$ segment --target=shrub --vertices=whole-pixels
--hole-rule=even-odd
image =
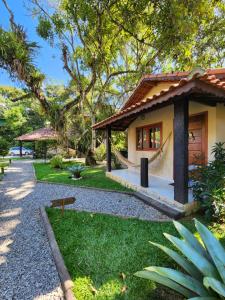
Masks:
[[[80,178],[81,176],[81,172],[83,172],[86,168],[84,166],[80,165],[74,165],[70,167],[68,167],[68,169],[72,174],[74,178]]]
[[[95,158],[97,161],[101,161],[105,160],[106,156],[106,147],[104,143],[103,143],[98,147],[96,148],[94,154]]]
[[[7,155],[9,151],[9,144],[4,138],[0,137],[0,156],[4,156],[3,157]]]
[[[174,224],[182,239],[180,239],[171,235],[164,233],[165,237],[179,250],[181,251],[183,255],[181,255],[173,250],[156,243],[151,243],[155,246],[162,250],[174,260],[180,267],[186,271],[185,273],[169,268],[154,266],[148,267],[144,270],[136,273],[135,275],[142,278],[149,279],[175,290],[188,299],[224,299],[225,295],[225,270],[224,266],[225,256],[225,250],[221,244],[207,228],[197,220],[195,220],[195,226],[200,236],[203,243],[199,242],[193,234],[185,227],[181,224],[174,221]]]
[[[212,150],[212,154],[214,154],[214,160],[210,162],[207,166],[203,166],[198,168],[197,172],[193,178],[194,179],[193,190],[193,195],[195,200],[200,202],[200,204],[204,211],[207,218],[210,219],[220,219],[224,218],[225,214],[225,154],[224,143],[216,143]]]
[[[55,155],[50,161],[51,167],[56,168],[62,169],[63,167],[63,157],[60,155]]]

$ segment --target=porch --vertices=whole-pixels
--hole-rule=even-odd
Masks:
[[[113,170],[106,173],[107,177],[108,177],[122,184],[127,187],[131,188],[136,191],[144,195],[162,203],[166,204],[170,206],[174,206],[180,209],[185,211],[185,206],[182,204],[174,200],[174,183],[167,179],[161,178],[157,176],[149,175],[149,185],[147,188],[140,186],[140,174],[138,171],[130,169],[121,169],[117,170]],[[193,203],[193,197],[192,190],[188,188],[188,204]]]

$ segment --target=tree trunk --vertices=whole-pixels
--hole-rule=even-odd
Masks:
[[[91,143],[91,147],[92,151],[94,151],[96,147],[96,131],[92,128]],[[96,123],[96,119],[94,114],[91,113],[91,124],[92,126]]]

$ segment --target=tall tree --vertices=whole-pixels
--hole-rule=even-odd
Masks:
[[[151,72],[157,69],[166,69],[168,62],[175,68],[190,68],[197,64],[205,66],[220,65],[224,58],[223,36],[224,32],[224,4],[222,0],[213,1],[209,0],[174,0],[168,1],[142,0],[138,1],[134,0],[62,0],[51,2],[36,0],[32,0],[34,10],[39,19],[37,31],[39,35],[49,41],[50,45],[60,48],[64,67],[71,79],[70,90],[73,96],[67,101],[56,107],[49,102],[42,87],[44,76],[33,64],[33,57],[37,44],[28,42],[24,29],[15,23],[14,16],[7,4],[6,0],[2,0],[10,15],[11,30],[7,31],[0,27],[0,67],[4,68],[14,77],[25,83],[28,92],[35,96],[40,102],[45,112],[53,116],[57,115],[58,129],[62,128],[65,117],[75,106],[79,106],[79,113],[88,111],[93,124],[106,99],[112,102],[116,95],[125,94],[129,92],[137,78],[144,72]],[[92,132],[92,147],[95,143],[94,131]]]

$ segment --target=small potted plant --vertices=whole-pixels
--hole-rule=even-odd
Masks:
[[[81,174],[85,169],[85,167],[81,165],[74,165],[70,167],[67,169],[71,172],[72,176],[71,178],[74,180],[77,180],[82,179]]]

